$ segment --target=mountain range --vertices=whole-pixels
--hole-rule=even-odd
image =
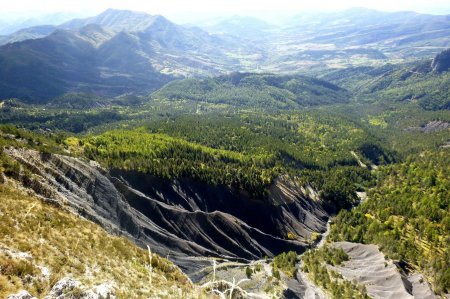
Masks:
[[[94,93],[99,96],[112,97],[132,93],[144,95],[157,90],[169,81],[186,76],[205,76],[223,74],[235,71],[248,72],[260,72],[295,73],[332,67],[349,67],[363,65],[376,66],[386,62],[403,62],[422,57],[431,57],[450,46],[450,16],[427,15],[410,12],[389,13],[359,8],[335,13],[303,14],[286,21],[284,25],[277,26],[255,18],[235,16],[203,27],[177,25],[162,16],[130,11],[109,9],[97,16],[81,19],[74,19],[59,25],[42,25],[24,29],[0,38],[0,61],[4,67],[0,71],[0,98],[18,98],[34,102],[44,102],[69,92]]]
[[[146,93],[156,89],[175,77],[189,74],[216,73],[236,63],[234,59],[226,53],[243,46],[235,40],[214,36],[197,28],[187,28],[174,24],[163,17],[125,11],[109,10],[94,18],[74,20],[57,27],[36,27],[16,33],[25,36],[45,36],[7,44],[0,48],[0,60],[4,66],[0,72],[1,83],[0,94],[1,98],[16,97],[41,102],[70,91],[93,92],[105,96],[114,96],[135,91]],[[14,39],[21,40],[15,35]]]

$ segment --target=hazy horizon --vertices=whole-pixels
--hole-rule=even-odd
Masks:
[[[0,21],[24,21],[31,18],[40,18],[57,13],[62,13],[68,18],[93,16],[109,8],[131,10],[163,15],[177,22],[192,22],[196,20],[226,16],[236,15],[257,17],[268,20],[287,15],[292,15],[304,12],[337,11],[356,7],[360,7],[384,11],[412,11],[431,14],[450,14],[450,1],[438,0],[425,1],[421,0],[409,1],[389,1],[385,0],[369,1],[344,0],[339,2],[327,0],[308,1],[280,0],[276,2],[264,0],[260,1],[241,1],[237,0],[217,1],[207,3],[197,0],[187,2],[180,0],[169,0],[162,2],[153,2],[147,3],[137,0],[124,1],[120,0],[107,1],[103,0],[97,1],[80,0],[75,2],[47,0],[37,2],[30,0],[18,0],[2,4],[0,15]]]

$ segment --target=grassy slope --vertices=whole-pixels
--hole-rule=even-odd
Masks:
[[[116,283],[119,298],[146,298],[157,295],[167,298],[175,296],[179,296],[180,292],[192,295],[195,290],[184,274],[170,262],[154,254],[152,264],[154,271],[151,285],[149,282],[149,272],[146,267],[149,262],[148,253],[134,245],[129,241],[121,237],[110,236],[98,226],[66,211],[44,203],[32,196],[27,195],[5,185],[0,185],[0,247],[6,247],[22,252],[30,253],[34,258],[29,262],[19,261],[7,257],[4,252],[0,249],[0,297],[4,298],[8,295],[22,289],[26,289],[36,296],[40,297],[46,294],[54,283],[64,276],[72,276],[88,286],[112,281]],[[49,280],[38,279],[40,270],[37,265],[47,267],[52,272]],[[29,273],[33,279],[25,279]],[[160,295],[167,291],[166,297]]]

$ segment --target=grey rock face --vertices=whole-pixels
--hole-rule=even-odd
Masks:
[[[432,61],[431,68],[432,66],[433,71],[438,72],[444,72],[449,70],[450,68],[450,49],[448,49],[438,54]]]
[[[66,277],[57,282],[52,288],[48,296],[45,297],[45,299],[62,299],[69,298],[70,295],[65,295],[68,293],[72,292],[77,288],[81,286],[80,282],[71,278]]]
[[[429,285],[424,279],[420,280],[421,275],[415,274],[408,277],[398,269],[392,261],[386,260],[384,254],[380,252],[377,246],[372,244],[368,245],[346,242],[336,242],[333,246],[343,249],[349,256],[350,260],[339,266],[333,267],[337,271],[342,274],[344,278],[351,281],[356,280],[358,283],[366,286],[368,294],[371,298],[391,298],[395,299],[430,298],[436,298]]]
[[[36,299],[38,298],[34,297],[27,292],[28,291],[23,290],[18,293],[14,295],[10,295],[7,299]]]
[[[409,131],[420,131],[424,133],[431,133],[443,131],[448,130],[450,130],[450,123],[442,121],[436,120],[435,121],[431,121],[425,124],[420,127],[409,127],[404,130]]]
[[[409,282],[411,283],[412,291],[414,298],[429,299],[435,299],[439,297],[432,291],[430,286],[429,284],[423,276],[424,275],[417,273],[413,273],[415,274],[412,274],[407,277]]]
[[[92,291],[90,292],[94,295],[93,299],[114,299],[116,298],[115,293],[115,287],[113,283],[109,283],[107,282],[94,287]]]
[[[197,266],[187,260],[191,256],[212,256],[236,259],[256,259],[266,256],[270,257],[285,251],[294,250],[301,253],[306,247],[304,239],[309,238],[312,232],[324,232],[328,216],[318,201],[312,200],[303,195],[301,187],[287,180],[280,179],[272,186],[270,198],[260,199],[252,199],[242,192],[225,186],[213,186],[189,179],[181,179],[172,181],[164,180],[143,173],[116,171],[107,172],[89,163],[70,157],[40,153],[28,150],[6,149],[6,153],[33,171],[36,179],[26,181],[29,187],[42,197],[66,206],[78,214],[99,224],[112,233],[125,235],[141,246],[149,245],[154,251],[164,256],[168,255],[186,272],[193,272]],[[287,240],[288,231],[297,236],[295,240]]]
[[[44,299],[73,299],[77,298],[84,299],[115,299],[116,297],[113,283],[104,283],[87,290],[80,282],[74,279],[69,277],[65,277],[57,282],[52,288],[50,292]]]

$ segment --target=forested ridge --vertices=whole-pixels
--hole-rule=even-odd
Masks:
[[[234,152],[209,148],[160,134],[150,134],[141,129],[133,131],[113,131],[89,138],[84,143],[84,152],[87,157],[100,162],[111,168],[117,168],[127,170],[135,170],[169,179],[184,177],[192,177],[214,185],[221,184],[233,186],[247,191],[254,195],[262,195],[278,172],[272,156],[266,155],[249,156]]]
[[[450,108],[449,95],[450,73],[448,69],[442,68],[439,72],[434,65],[439,61],[442,65],[448,63],[444,58],[437,58],[439,55],[432,61],[428,59],[416,62],[400,64],[388,64],[378,67],[361,67],[338,70],[327,71],[319,75],[322,79],[330,81],[351,91],[356,101],[383,102],[416,103],[425,110],[447,110]]]
[[[369,164],[381,164],[389,162],[390,158],[380,159],[378,155],[389,157],[390,153],[379,147],[380,140],[369,134],[357,124],[341,116],[322,112],[312,112],[306,115],[297,113],[277,114],[251,114],[223,115],[212,114],[199,118],[195,116],[183,115],[164,121],[149,122],[144,126],[134,130],[110,131],[80,140],[80,145],[88,158],[99,161],[108,167],[142,171],[169,179],[185,177],[191,177],[208,183],[228,185],[245,190],[256,196],[263,195],[276,177],[287,174],[293,179],[302,181],[303,184],[311,184],[319,190],[323,190],[323,199],[330,211],[336,212],[342,207],[349,207],[356,202],[355,190],[364,186],[370,179],[370,174],[367,169],[361,169],[351,151],[356,151],[361,158]]]
[[[269,74],[235,73],[230,75],[213,78],[203,79],[187,79],[173,82],[168,84],[152,95],[156,98],[181,99],[187,99],[199,102],[205,102],[231,105],[239,107],[267,109],[293,109],[308,106],[326,105],[349,102],[349,93],[345,90],[331,83],[317,79],[298,75],[285,76]]]

